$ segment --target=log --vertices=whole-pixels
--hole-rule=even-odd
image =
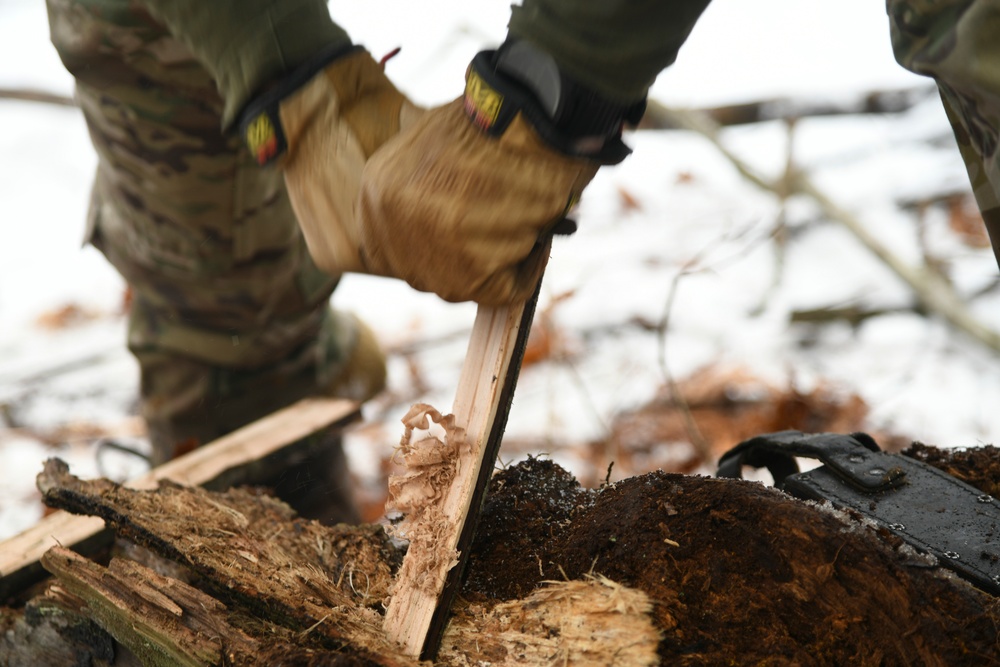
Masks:
[[[463,446],[459,448],[454,478],[444,493],[443,503],[434,507],[433,545],[411,543],[387,609],[384,624],[386,635],[401,647],[404,654],[433,661],[439,647],[451,605],[461,586],[463,572],[490,476],[494,467],[538,298],[538,288],[526,303],[497,307],[479,307],[459,380],[453,409],[454,426],[464,433]],[[436,560],[447,575],[426,577],[425,561]]]
[[[240,484],[258,483],[272,476],[282,460],[299,455],[312,444],[305,439],[323,428],[344,427],[359,417],[359,404],[341,399],[308,398],[250,424],[128,482],[127,486],[136,489],[155,489],[160,480],[169,479],[177,483],[218,489]],[[58,545],[91,555],[107,544],[111,538],[101,519],[58,511],[46,517],[33,527],[0,544],[0,601],[5,600],[45,575],[38,561],[49,548]]]
[[[655,472],[596,490],[586,490],[552,462],[530,459],[494,475],[470,561],[470,575],[435,663],[442,667],[552,665],[730,664],[736,655],[740,664],[786,664],[1000,665],[996,645],[1000,614],[996,600],[853,515],[802,502],[761,484]],[[415,665],[384,640],[378,610],[400,555],[378,527],[328,527],[294,518],[286,505],[245,488],[219,493],[165,483],[156,491],[135,491],[107,481],[80,482],[52,464],[43,484],[51,500],[77,510],[90,508],[194,571],[196,579],[177,573],[215,601],[203,600],[215,619],[225,605],[227,622],[259,642],[260,651],[243,662],[223,660],[222,665]],[[152,619],[166,629],[175,621],[188,628],[183,599],[200,597],[171,580],[124,577],[111,575],[134,566],[112,566],[101,580],[116,594],[174,618]],[[929,462],[943,456],[946,470],[978,472],[977,489],[996,495],[1000,457],[996,448],[932,453],[924,446],[914,455]],[[18,660],[21,655],[44,655],[35,650],[47,637],[21,632],[34,645],[5,662],[3,648],[12,638],[0,611],[0,665],[84,664],[88,653],[96,667],[110,663],[107,640],[85,640],[83,654],[47,651],[46,655],[79,655],[78,660]],[[37,608],[14,621],[21,631],[39,628]],[[77,647],[76,630],[91,631],[78,622],[63,635],[63,649]],[[82,599],[69,608],[109,625]],[[163,634],[142,633],[169,648],[179,630]],[[364,641],[380,642],[381,649],[363,649]],[[114,665],[129,654],[114,648]],[[48,590],[71,586],[59,579]]]
[[[180,565],[195,575],[199,587],[212,595],[212,603],[199,604],[216,614],[239,612],[255,627],[266,626],[257,638],[278,638],[281,645],[268,647],[280,651],[289,642],[325,651],[347,651],[362,658],[362,664],[390,667],[414,667],[416,662],[398,654],[382,635],[381,619],[372,609],[388,595],[393,565],[401,560],[380,526],[325,526],[315,521],[299,519],[285,503],[242,487],[218,493],[163,480],[156,490],[133,490],[106,480],[81,480],[70,474],[64,462],[51,458],[38,480],[47,504],[73,512],[94,514],[105,519],[118,535]],[[128,647],[140,640],[182,664],[219,664],[211,656],[218,646],[193,641],[184,627],[209,636],[214,621],[205,617],[178,624],[186,615],[188,604],[197,602],[194,592],[173,595],[179,583],[172,579],[145,581],[146,574],[132,565],[118,565],[98,578],[94,569],[79,559],[67,564],[65,551],[57,551],[43,562],[58,577],[59,583],[87,601],[91,617]],[[150,612],[164,617],[157,625],[129,629],[133,604],[140,613]],[[101,585],[124,571],[126,582],[111,582],[107,591]],[[268,664],[266,660],[235,661],[224,664]]]
[[[55,577],[46,595],[54,593],[77,613],[75,624],[93,624],[99,641],[88,641],[83,647],[103,660],[129,658],[128,652],[108,648],[105,631],[146,665],[364,665],[368,667],[415,667],[418,663],[385,640],[378,612],[401,556],[379,526],[328,526],[296,518],[284,503],[242,488],[217,493],[164,481],[156,491],[132,490],[106,480],[83,481],[69,474],[64,463],[50,460],[39,482],[49,503],[75,511],[89,511],[106,518],[118,532],[186,568],[170,568],[171,577],[125,558],[114,558],[106,568],[66,549],[54,546],[42,560]],[[646,594],[600,577],[583,577],[578,581],[548,582],[522,598],[458,605],[436,664],[452,667],[488,662],[499,667],[562,664],[589,666],[624,664],[640,667],[657,664],[658,630],[652,622],[653,604]],[[45,642],[46,655],[62,655],[78,647],[78,632],[57,637],[35,637],[34,646],[22,640],[9,642],[14,664],[37,664],[26,660]],[[0,659],[5,642],[0,632]]]

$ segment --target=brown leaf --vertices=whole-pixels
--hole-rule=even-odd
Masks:
[[[991,243],[984,223],[977,205],[970,195],[961,194],[947,198],[949,228],[967,245],[974,248],[985,248],[990,247]]]
[[[47,312],[43,313],[36,318],[35,325],[41,328],[52,330],[58,330],[80,325],[96,318],[98,314],[92,311],[85,309],[77,304],[68,304]]]
[[[618,191],[621,206],[624,211],[641,211],[643,207],[642,206],[638,199],[623,187],[619,186]]]

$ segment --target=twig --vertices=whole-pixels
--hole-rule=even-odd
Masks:
[[[703,265],[703,259],[711,249],[723,242],[731,242],[739,240],[748,234],[753,227],[748,226],[711,243],[682,265],[677,274],[673,277],[661,319],[655,328],[659,341],[658,359],[661,372],[670,394],[672,403],[681,411],[687,433],[702,464],[714,464],[714,455],[709,444],[701,433],[690,408],[669,368],[667,357],[667,334],[669,330],[673,306],[680,283],[683,278],[690,275],[720,268],[743,257],[763,242],[774,237],[779,231],[779,226],[772,226],[770,231],[747,243],[736,252],[709,265]]]
[[[567,357],[558,362],[567,369],[570,376],[579,390],[580,395],[583,401],[593,414],[604,434],[606,435],[610,434],[611,430],[610,426],[602,415],[584,379],[579,370],[572,360]]]
[[[912,289],[918,299],[929,311],[941,317],[952,326],[996,353],[1000,353],[1000,334],[975,319],[965,306],[961,298],[950,285],[934,272],[924,267],[915,267],[904,261],[870,233],[867,227],[855,216],[842,208],[814,185],[806,175],[800,173],[789,185],[791,192],[811,197],[830,219],[840,223]],[[716,147],[746,179],[763,189],[773,193],[781,193],[783,184],[771,181],[760,175],[750,166],[726,148],[719,138],[719,126],[703,114],[681,109],[666,110],[679,126],[700,134],[713,143]]]
[[[853,327],[857,327],[869,318],[877,317],[889,314],[904,313],[916,313],[926,315],[918,306],[890,307],[866,309],[857,305],[841,306],[830,306],[811,309],[793,310],[790,315],[790,322],[809,323],[826,323],[837,320],[844,320]]]
[[[307,628],[299,633],[299,638],[304,638],[326,621],[330,616],[330,614],[328,614],[317,621],[311,626]]]
[[[22,375],[12,373],[0,375],[0,385],[16,385],[22,388],[40,383],[102,362],[124,353],[125,349],[123,345],[117,344],[113,346],[54,364],[46,368]]]
[[[795,130],[797,121],[794,117],[786,121],[787,139],[784,172],[780,181],[781,189],[778,193],[780,207],[775,221],[773,235],[774,241],[774,271],[770,285],[758,304],[751,312],[752,317],[763,313],[768,302],[779,286],[785,271],[788,236],[787,216],[788,200],[791,193],[791,185],[797,172],[794,156],[794,148]]]
[[[12,89],[0,88],[0,99],[34,102],[67,107],[76,107],[77,105],[73,98],[58,94],[35,90],[25,89]]]
[[[683,395],[675,378],[669,368],[666,350],[666,339],[674,302],[681,279],[685,276],[698,271],[695,267],[698,261],[696,257],[687,263],[673,278],[664,309],[664,313],[659,326],[659,363],[661,371],[670,394],[672,403],[680,410],[689,439],[693,448],[701,461],[705,464],[710,464],[714,458],[710,445],[704,437],[694,418],[686,399]]]

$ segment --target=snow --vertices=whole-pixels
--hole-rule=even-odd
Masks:
[[[859,325],[789,326],[792,310],[839,305],[898,308],[913,304],[909,289],[841,227],[825,219],[812,201],[794,196],[783,206],[790,236],[781,270],[771,236],[782,202],[745,181],[709,142],[685,132],[638,132],[627,138],[635,153],[619,167],[602,169],[580,205],[578,234],[555,244],[540,306],[578,355],[524,369],[508,427],[509,438],[531,440],[575,473],[592,472],[583,456],[557,444],[590,440],[602,435],[615,413],[648,401],[663,382],[662,350],[670,373],[679,379],[707,364],[736,364],[767,380],[806,387],[822,381],[859,395],[871,406],[870,425],[948,447],[990,442],[1000,425],[992,407],[1000,403],[1000,359],[939,321],[904,312],[872,318]],[[19,423],[41,432],[77,422],[115,425],[134,413],[137,388],[136,366],[124,348],[123,282],[92,247],[80,247],[94,159],[82,118],[74,109],[0,100],[0,369],[0,402]],[[893,62],[882,5],[854,0],[821,6],[789,0],[714,0],[671,69],[653,87],[654,98],[668,105],[706,106],[775,97],[844,100],[868,91],[927,85]],[[863,220],[868,230],[910,263],[922,258],[914,213],[900,204],[937,193],[969,190],[945,115],[933,95],[909,111],[895,116],[814,118],[798,122],[793,139],[795,161],[835,201]],[[349,275],[333,300],[371,323],[390,352],[390,397],[366,406],[366,426],[347,439],[353,470],[377,484],[380,456],[401,434],[400,418],[415,399],[448,409],[476,307],[447,304],[393,280]],[[387,71],[416,101],[439,104],[458,93],[466,63],[477,50],[504,38],[508,3],[426,2],[333,0],[330,10],[375,55],[404,46]],[[134,475],[136,462],[97,463],[92,440],[52,446],[0,421],[0,538],[36,522],[41,512],[32,480],[48,455],[69,457],[74,473]],[[0,7],[0,87],[30,87],[69,95],[73,85],[49,43],[44,8],[37,0],[6,0]],[[924,238],[949,265],[957,288],[968,294],[992,283],[998,269],[989,249],[973,250],[955,240],[941,211],[926,213]],[[789,139],[785,125],[775,122],[729,129],[722,134],[726,146],[766,177],[780,176]],[[37,326],[35,318],[71,302],[98,315],[84,324],[53,332]],[[989,291],[969,304],[975,316],[1000,330],[1000,295]],[[632,322],[660,322],[670,304],[670,326],[665,341]],[[45,370],[91,355],[98,360],[87,367],[45,376]]]

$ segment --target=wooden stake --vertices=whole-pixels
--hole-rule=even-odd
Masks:
[[[537,290],[527,303],[501,307],[479,307],[459,380],[453,411],[456,426],[464,429],[469,448],[459,461],[457,474],[448,491],[443,510],[447,522],[445,548],[458,551],[459,564],[450,570],[444,584],[433,593],[427,592],[427,582],[400,581],[387,609],[384,625],[388,637],[399,644],[405,654],[433,661],[439,647],[451,605],[461,585],[465,566],[487,487],[497,457],[538,296]]]
[[[359,404],[349,400],[309,397],[233,432],[217,440],[158,467],[126,484],[133,489],[154,489],[163,478],[187,485],[220,488],[259,481],[274,473],[274,461],[269,460],[289,446],[324,428],[334,425],[345,426],[359,416]],[[26,583],[45,575],[38,561],[48,549],[57,545],[87,553],[98,548],[108,540],[103,520],[93,517],[74,515],[58,510],[32,527],[0,544],[0,602],[21,589]]]

